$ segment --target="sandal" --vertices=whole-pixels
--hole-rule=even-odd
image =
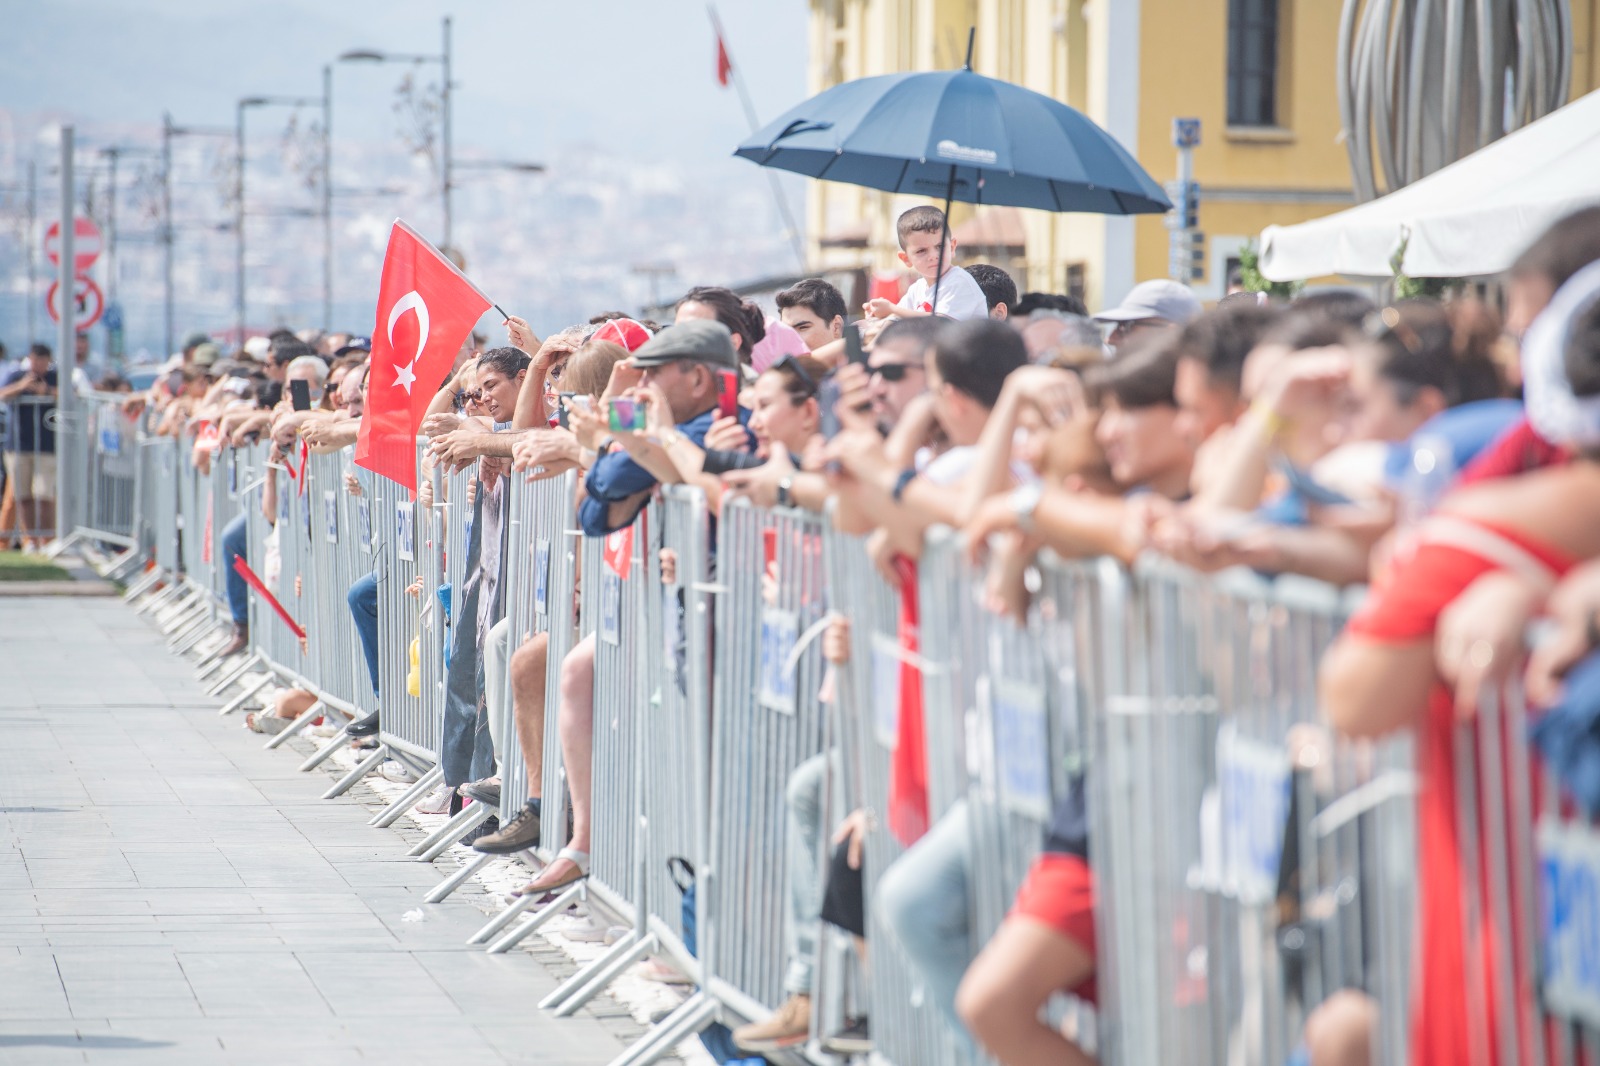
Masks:
[[[590,853],[570,848],[561,848],[551,865],[556,861],[565,860],[574,867],[575,872],[557,881],[542,883],[538,877],[511,894],[517,897],[556,892],[589,877]]]

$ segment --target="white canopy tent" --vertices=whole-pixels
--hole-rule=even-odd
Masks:
[[[1600,91],[1596,91],[1436,172],[1386,196],[1323,218],[1291,226],[1269,226],[1262,232],[1260,270],[1271,281],[1289,281],[1334,274],[1360,278],[1385,278],[1392,275],[1391,259],[1405,241],[1401,272],[1411,277],[1474,277],[1501,273],[1539,232],[1572,209],[1600,203]]]

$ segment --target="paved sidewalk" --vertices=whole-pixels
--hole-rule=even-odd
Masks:
[[[554,1020],[534,1005],[555,983],[534,958],[518,953],[491,957],[463,942],[486,918],[463,899],[427,906],[420,900],[442,877],[433,867],[408,860],[399,833],[367,827],[368,812],[353,798],[322,802],[327,774],[298,774],[293,753],[262,751],[263,738],[219,717],[186,663],[168,654],[158,634],[118,600],[0,599],[0,1064],[109,1063],[121,1064],[526,1063],[571,1066],[609,1062],[623,1047],[593,1016]],[[424,920],[407,922],[401,916],[420,909]]]

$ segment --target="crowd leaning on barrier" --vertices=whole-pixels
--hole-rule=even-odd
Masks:
[[[693,289],[670,328],[611,316],[540,339],[516,317],[501,348],[470,342],[432,397],[416,446],[416,488],[374,475],[355,460],[368,372],[358,351],[329,362],[292,337],[273,340],[264,365],[187,362],[141,401],[95,396],[85,414],[98,446],[71,460],[80,536],[114,550],[131,599],[198,660],[217,697],[310,770],[353,748],[328,796],[377,773],[407,785],[372,821],[440,814],[411,854],[454,861],[430,902],[497,870],[519,882],[471,941],[501,954],[582,904],[611,942],[537,1006],[574,1013],[628,970],[689,988],[616,1063],[652,1063],[695,1036],[718,1060],[823,1061],[865,1055],[896,1064],[1579,1063],[1600,1056],[1600,875],[1594,723],[1600,707],[1600,264],[1600,212],[1543,235],[1513,273],[1544,294],[1520,350],[1525,403],[1505,398],[1498,321],[1468,300],[1377,307],[1355,294],[1313,295],[1284,307],[1236,301],[1203,314],[1158,286],[1105,313],[1116,349],[1028,347],[1033,321],[876,314],[860,345],[820,334],[809,356],[765,349],[759,311],[723,288]],[[778,301],[833,320],[825,281],[806,281]]]

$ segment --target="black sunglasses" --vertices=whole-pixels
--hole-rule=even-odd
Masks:
[[[910,363],[889,363],[870,367],[870,373],[874,375],[881,375],[886,382],[894,383],[904,380],[908,372],[913,369],[924,369],[920,364]]]

